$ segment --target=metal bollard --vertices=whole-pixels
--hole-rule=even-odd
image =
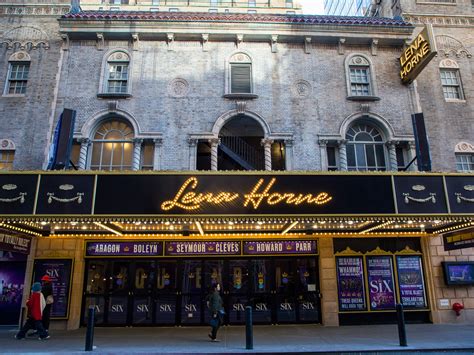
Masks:
[[[246,310],[246,349],[249,350],[253,349],[253,326],[252,311],[252,307],[247,305]]]
[[[92,351],[93,349],[94,328],[94,324],[95,322],[94,318],[95,312],[95,307],[94,305],[90,305],[88,311],[88,318],[86,336],[85,351]]]
[[[398,326],[399,340],[400,346],[407,346],[407,342],[405,324],[403,309],[403,305],[401,304],[397,304],[396,307],[397,314]]]

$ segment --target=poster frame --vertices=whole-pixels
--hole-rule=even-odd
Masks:
[[[425,304],[424,308],[418,307],[412,307],[403,305],[405,310],[420,311],[430,310],[429,299],[427,294],[426,285],[425,267],[423,258],[422,254],[412,250],[406,249],[404,251],[398,252],[394,254],[395,262],[395,268],[397,288],[397,297],[400,298],[398,301],[402,305],[401,299],[400,282],[398,268],[398,257],[418,257],[420,261],[423,290],[423,293]]]
[[[69,283],[67,291],[68,299],[67,297],[68,302],[67,306],[66,315],[65,317],[55,317],[51,316],[51,320],[65,320],[69,319],[71,303],[71,294],[72,282],[74,271],[74,258],[70,257],[35,257],[33,262],[33,266],[31,284],[32,285],[34,281],[36,272],[36,265],[37,261],[57,261],[62,260],[70,262],[70,268]]]
[[[354,251],[348,247],[347,249],[340,253],[335,253],[336,265],[336,277],[337,285],[338,309],[338,313],[365,313],[369,311],[367,299],[367,285],[365,279],[366,277],[365,272],[365,266],[364,255],[360,252]],[[340,291],[339,286],[339,273],[337,269],[338,266],[337,261],[338,258],[343,258],[346,257],[357,257],[361,259],[362,265],[362,273],[363,271],[362,279],[364,290],[363,288],[364,310],[341,310],[340,306],[339,291]]]

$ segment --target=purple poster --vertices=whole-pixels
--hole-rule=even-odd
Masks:
[[[4,262],[0,262],[0,325],[17,325],[19,321],[23,293],[26,264],[25,262]]]
[[[315,240],[299,240],[295,241],[289,240],[281,240],[279,241],[244,241],[243,251],[245,255],[263,255],[286,254],[297,254],[301,255],[308,254],[312,254],[312,255],[317,253],[317,244]]]
[[[36,259],[34,263],[33,282],[39,282],[44,275],[48,275],[52,281],[54,302],[51,309],[51,318],[68,318],[68,314],[70,294],[72,267],[72,259]]]
[[[371,310],[380,310],[395,309],[395,296],[393,272],[392,261],[392,256],[369,256],[366,258],[367,262],[368,281],[370,304]]]
[[[157,241],[151,242],[141,242],[129,241],[125,242],[115,241],[96,241],[92,242],[86,242],[86,257],[101,256],[106,256],[110,257],[119,256],[163,256],[163,251],[162,242]]]
[[[338,284],[339,306],[339,311],[362,311],[366,309],[364,279],[363,266],[363,258],[358,256],[351,257],[336,257]]]
[[[397,256],[397,265],[401,303],[408,308],[426,308],[426,301],[423,276],[422,265],[420,256]]]
[[[214,256],[223,255],[241,255],[240,241],[192,241],[174,242],[170,241],[165,243],[165,256],[178,256],[201,255],[216,255]]]

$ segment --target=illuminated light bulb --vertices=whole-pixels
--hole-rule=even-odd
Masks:
[[[351,225],[355,222],[351,221],[347,221],[346,223],[350,225]]]
[[[170,223],[171,222],[167,221],[163,224],[168,225],[170,225]]]
[[[410,220],[406,222],[409,224],[413,224],[413,221]]]
[[[42,220],[40,224],[44,226],[45,225],[47,225],[47,222],[43,221]]]

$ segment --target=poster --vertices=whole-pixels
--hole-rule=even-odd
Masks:
[[[17,325],[19,321],[24,286],[24,282],[26,266],[25,262],[0,261],[0,325]]]
[[[395,308],[395,294],[393,273],[392,260],[392,256],[369,256],[366,258],[367,262],[368,284],[369,292],[370,306],[372,311],[383,310],[391,310]]]
[[[51,311],[51,319],[60,318],[64,319],[68,317],[72,269],[72,259],[36,259],[34,263],[33,282],[39,282],[44,275],[48,275],[52,281],[54,302]]]
[[[401,302],[405,308],[427,308],[422,267],[421,258],[420,256],[397,256],[397,265],[399,284]]]
[[[337,257],[336,262],[338,286],[339,306],[339,311],[361,311],[366,310],[365,293],[363,267],[363,258],[360,256],[355,256],[351,257]]]

